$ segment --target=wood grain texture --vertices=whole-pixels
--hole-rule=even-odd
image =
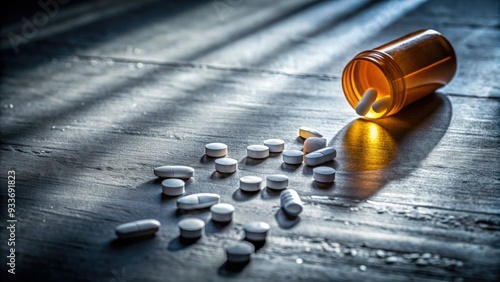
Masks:
[[[148,2],[135,10],[107,16],[91,24],[29,42],[16,55],[9,50],[2,50],[1,101],[1,174],[16,170],[16,213],[17,217],[16,276],[6,273],[7,232],[0,232],[2,281],[296,281],[498,281],[500,260],[500,154],[499,45],[500,28],[497,1],[481,1],[472,6],[468,1],[408,1],[392,2],[344,1],[328,2],[298,1],[241,1],[220,15],[212,2]],[[370,122],[358,118],[343,96],[340,80],[341,70],[353,55],[421,27],[438,29],[449,38],[456,50],[460,68],[451,84],[392,117]],[[336,160],[326,164],[338,170],[334,185],[313,182],[311,167],[283,165],[280,153],[261,161],[246,158],[246,146],[271,138],[282,138],[290,150],[303,147],[297,136],[299,126],[310,126],[324,133],[329,144],[339,151]],[[213,192],[236,207],[233,221],[225,226],[211,222],[208,210],[185,212],[176,210],[176,198],[162,196],[160,180],[153,175],[153,167],[169,164],[194,166],[196,173],[186,184],[186,193]],[[238,190],[238,178],[247,175],[264,176],[277,173],[286,174],[304,202],[304,212],[296,219],[287,218],[279,208],[279,193],[266,189],[253,195]],[[252,262],[238,272],[226,268],[224,246],[243,238],[242,224],[252,220],[263,220],[272,226],[267,242],[253,256]],[[155,237],[125,242],[116,240],[113,228],[121,223],[146,218],[157,218],[163,225]],[[214,159],[204,156],[204,144],[219,141],[229,145],[229,156],[239,160],[239,171],[228,176],[214,171]],[[192,245],[180,243],[177,221],[193,215],[207,221],[204,237]],[[3,176],[1,226],[5,228],[6,180]],[[377,17],[376,25],[368,25],[366,19]]]

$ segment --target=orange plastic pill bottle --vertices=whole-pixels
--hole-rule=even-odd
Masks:
[[[432,93],[437,89],[447,84],[453,77],[457,68],[456,54],[448,40],[435,30],[419,30],[371,50],[364,51],[355,56],[344,69],[342,77],[342,85],[345,96],[352,107],[356,108],[362,96],[368,88],[375,88],[378,94],[373,106],[364,117],[371,119],[375,119],[393,115],[409,104]],[[383,107],[378,107],[374,110],[376,102],[385,102]]]

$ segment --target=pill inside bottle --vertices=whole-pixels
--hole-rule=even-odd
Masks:
[[[395,114],[408,105],[432,93],[439,88],[445,86],[452,79],[455,74],[457,66],[456,55],[451,45],[445,37],[435,30],[420,30],[409,34],[371,50],[364,51],[355,56],[345,67],[342,77],[342,85],[346,99],[359,115],[369,119],[375,119]]]

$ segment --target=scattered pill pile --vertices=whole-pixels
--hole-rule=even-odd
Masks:
[[[329,166],[318,166],[333,160],[337,154],[335,149],[327,146],[327,141],[320,132],[312,128],[306,127],[299,127],[299,137],[305,140],[302,150],[285,150],[285,142],[280,139],[267,139],[262,144],[255,144],[247,147],[247,158],[256,159],[266,159],[272,154],[282,154],[283,162],[288,165],[300,165],[304,162],[308,165],[313,167],[313,179],[318,182],[325,183],[334,182],[336,173],[335,169]],[[197,193],[179,197],[176,202],[178,209],[185,211],[210,208],[212,222],[227,223],[232,221],[235,207],[227,203],[221,203],[220,195],[213,193]],[[240,241],[226,247],[227,263],[246,263],[250,261],[251,254],[255,252],[255,247],[250,242],[265,242],[270,228],[268,223],[260,221],[255,221],[244,223],[245,241]],[[194,176],[194,168],[187,166],[166,165],[154,168],[154,173],[157,177],[165,179],[161,182],[163,194],[171,197],[182,196],[185,192],[185,180],[189,179]],[[289,177],[282,174],[271,174],[266,177],[265,187],[274,191],[280,191],[280,202],[283,211],[290,217],[297,217],[303,210],[303,204],[297,191],[289,187]],[[205,153],[207,157],[215,158],[215,171],[222,174],[230,174],[238,171],[238,160],[228,157],[228,145],[221,143],[210,143],[205,145]],[[122,239],[153,235],[160,229],[160,222],[155,219],[145,219],[119,225],[114,229],[118,238]],[[202,237],[206,222],[196,217],[187,217],[178,222],[180,238],[195,241]],[[260,191],[263,185],[263,177],[251,175],[240,177],[239,182],[239,189],[247,193],[254,193]],[[369,111],[370,107],[379,107],[375,101],[378,93],[374,89],[366,92],[358,106],[360,114]]]

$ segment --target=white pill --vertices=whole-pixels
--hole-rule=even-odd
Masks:
[[[273,189],[278,190],[282,190],[287,188],[288,187],[289,179],[286,175],[278,174],[274,175],[271,175],[267,176],[267,187]]]
[[[226,247],[226,249],[227,261],[231,263],[244,263],[249,261],[251,257],[251,255],[255,250],[255,249],[254,245],[248,242],[242,241],[241,241]]]
[[[313,170],[313,177],[316,181],[320,182],[329,183],[334,181],[335,180],[336,170],[330,167],[325,166],[321,166],[319,167],[315,167]]]
[[[130,238],[143,236],[150,235],[156,233],[159,229],[161,225],[159,221],[154,219],[143,219],[145,220],[140,220],[122,224],[116,227],[115,231],[118,238]]]
[[[288,164],[301,164],[303,161],[303,157],[304,155],[302,151],[296,150],[287,150],[283,152],[283,162],[287,163]]]
[[[244,191],[251,192],[259,191],[261,189],[261,185],[263,180],[261,177],[255,176],[245,176],[240,178],[240,189]]]
[[[361,98],[356,107],[356,113],[361,116],[365,116],[369,111],[375,101],[377,97],[377,93],[376,89],[372,88],[368,88],[363,94]]]
[[[270,226],[267,223],[259,221],[253,221],[255,222],[251,222],[244,224],[245,237],[247,240],[254,241],[265,241],[267,236],[268,231],[270,230]]]
[[[213,205],[210,209],[212,217],[211,217],[213,221],[220,222],[228,222],[232,220],[232,216],[235,209],[233,205],[225,203],[221,203]]]
[[[202,232],[205,226],[205,222],[202,220],[198,218],[186,218],[179,221],[178,226],[180,230],[180,236],[184,238],[190,239],[194,239],[198,238],[202,236]]]
[[[308,137],[304,142],[303,150],[306,154],[310,152],[316,151],[320,149],[325,148],[327,144],[327,140],[325,138],[319,137]]]
[[[278,139],[268,139],[263,142],[265,146],[266,146],[269,148],[269,152],[274,153],[278,153],[283,151],[285,147],[285,143],[284,140]]]
[[[177,200],[177,207],[180,209],[187,210],[200,209],[209,207],[220,202],[220,195],[213,193],[196,193],[198,194],[193,194],[182,197]]]
[[[205,145],[205,154],[210,157],[222,157],[227,155],[228,153],[228,147],[226,144],[220,143],[210,143]]]
[[[303,209],[303,205],[301,200],[296,190],[292,189],[287,189],[282,192],[281,191],[280,197],[281,205],[284,211],[288,214],[292,216],[297,216],[301,213]]]
[[[390,97],[384,97],[380,99],[372,104],[372,110],[378,113],[385,111],[388,107],[390,103]]]
[[[193,177],[194,173],[194,168],[186,166],[162,166],[154,169],[154,174],[159,177],[162,178],[178,178],[187,179]]]
[[[299,130],[299,136],[305,139],[309,138],[310,137],[323,137],[323,133],[322,135],[318,130],[308,127],[300,127]]]
[[[251,145],[247,147],[247,156],[251,158],[257,159],[261,159],[266,158],[269,156],[269,149],[267,146],[261,145]]]
[[[224,157],[226,158],[220,158],[216,160],[215,161],[215,170],[221,173],[233,173],[237,170],[238,166],[238,161],[232,158]]]
[[[175,178],[169,178],[171,179],[166,179],[162,181],[162,186],[163,194],[170,196],[177,196],[183,194],[185,191],[185,183],[183,180]]]
[[[316,166],[318,165],[334,159],[336,156],[336,151],[333,147],[327,147],[310,153],[305,156],[305,161],[307,165],[312,166]]]

